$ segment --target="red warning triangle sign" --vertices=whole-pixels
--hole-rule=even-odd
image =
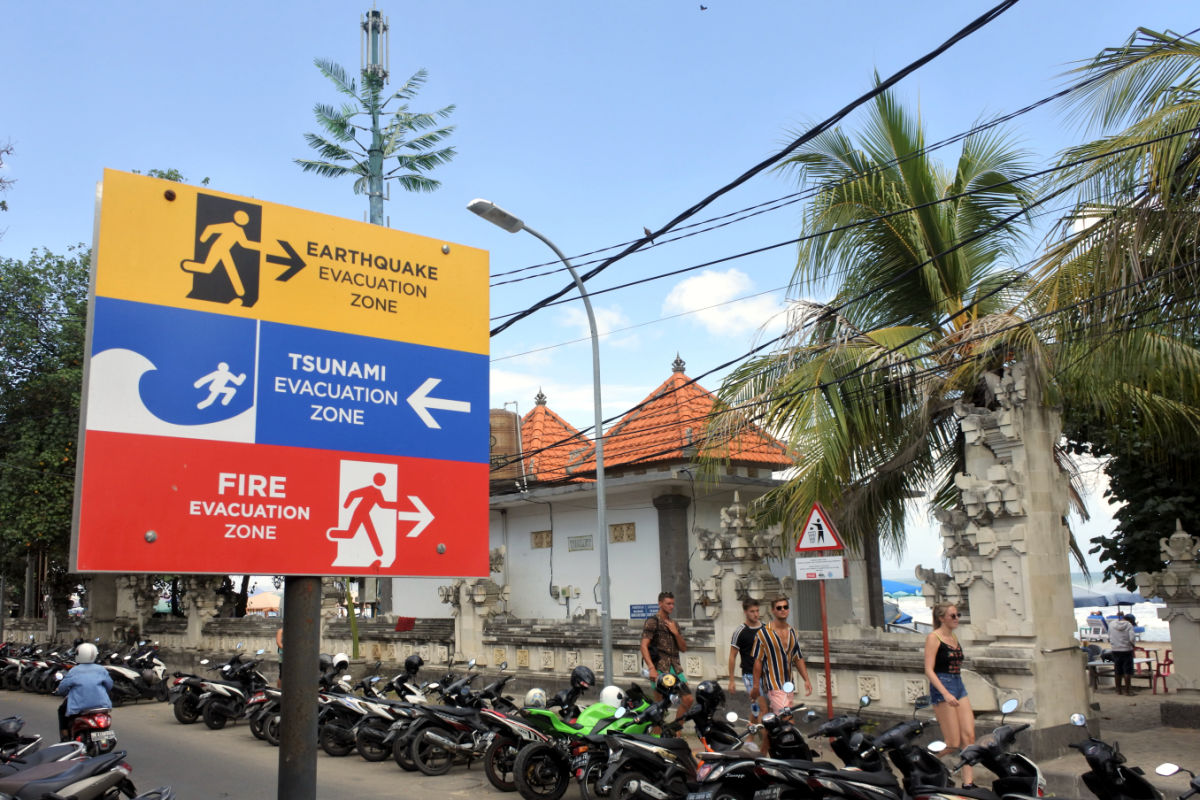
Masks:
[[[828,515],[819,503],[815,503],[796,546],[795,552],[801,552],[825,550],[840,550],[845,547]]]

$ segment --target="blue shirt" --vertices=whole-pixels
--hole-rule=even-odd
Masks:
[[[74,715],[86,710],[100,708],[111,709],[111,701],[107,690],[113,688],[112,680],[106,667],[96,664],[79,664],[67,672],[56,690],[56,695],[68,695],[66,715]]]

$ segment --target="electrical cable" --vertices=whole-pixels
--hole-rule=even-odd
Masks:
[[[983,14],[953,35],[941,45],[881,82],[877,82],[876,86],[797,138],[782,150],[756,165],[675,217],[658,230],[648,234],[603,263],[584,274],[579,280],[585,282],[656,237],[666,233],[685,220],[698,213],[714,201],[736,188],[789,155],[801,146],[835,125],[857,107],[885,91],[911,73],[937,57],[954,45],[986,25],[1013,6],[1017,0],[1004,0]],[[576,288],[572,282],[492,329],[489,335],[494,336]]]
[[[1032,102],[1017,110],[990,120],[899,157],[884,162],[873,169],[849,180],[858,180],[899,165],[910,159],[929,154],[949,145],[1003,124],[1102,80],[1121,69],[1119,64],[1108,69],[1070,85],[1052,94]],[[719,224],[683,235],[652,242],[645,250],[671,243],[791,205],[815,194],[845,185],[846,181],[832,181],[820,185],[688,225],[678,226],[675,230],[688,230],[715,222]],[[556,267],[545,272],[512,281],[497,281],[489,284],[493,287],[567,271],[556,260],[492,274],[493,278],[516,274],[538,268]],[[633,244],[639,240],[631,240],[570,257],[575,260]],[[1158,49],[1165,49],[1200,32],[1200,27],[1160,45]],[[601,262],[601,258],[574,264],[578,268]]]

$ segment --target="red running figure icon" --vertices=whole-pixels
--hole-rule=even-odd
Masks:
[[[359,500],[353,512],[347,529],[328,530],[329,539],[352,539],[360,528],[365,529],[377,557],[383,557],[383,549],[370,515],[375,507],[399,510],[399,501],[390,501],[385,499],[380,489],[386,482],[386,476],[381,472],[375,474],[373,480],[374,485],[362,487],[348,493],[342,507],[349,508],[353,501]]]

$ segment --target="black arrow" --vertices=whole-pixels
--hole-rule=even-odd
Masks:
[[[299,271],[305,267],[306,263],[286,240],[276,240],[283,247],[287,254],[287,257],[269,254],[265,257],[267,262],[277,264],[287,265],[288,269],[277,277],[276,280],[286,282],[296,275]]]

